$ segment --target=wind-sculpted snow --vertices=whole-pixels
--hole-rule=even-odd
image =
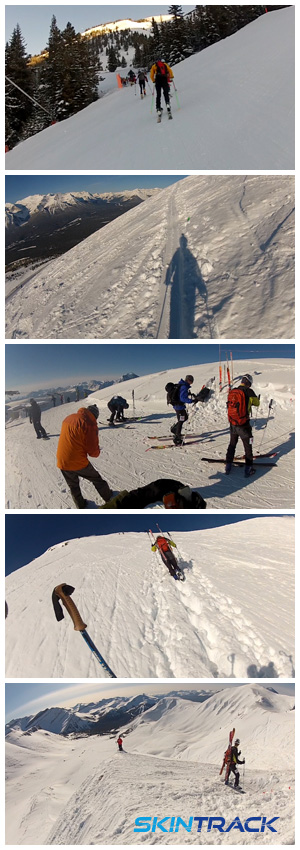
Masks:
[[[290,7],[261,17],[232,36],[219,42],[174,67],[180,110],[173,96],[173,122],[163,120],[160,126],[156,124],[155,109],[150,112],[151,96],[149,89],[145,102],[141,102],[131,87],[115,90],[76,115],[41,132],[18,145],[5,156],[7,170],[106,169],[211,170],[281,170],[294,168],[294,8]]]
[[[166,189],[95,233],[62,256],[30,274],[28,270],[8,287],[6,303],[6,337],[11,338],[185,338],[294,338],[294,181],[292,177],[276,175],[264,177],[250,176],[192,176]]]
[[[253,420],[254,438],[254,452],[278,451],[276,467],[257,467],[255,475],[246,481],[243,468],[235,467],[230,476],[225,476],[223,462],[229,440],[229,430],[227,412],[227,388],[218,393],[218,364],[195,365],[139,377],[110,387],[98,390],[85,400],[86,405],[96,402],[100,410],[99,437],[101,449],[100,457],[91,461],[114,490],[131,490],[161,478],[174,478],[198,490],[206,501],[208,508],[229,509],[278,509],[294,507],[294,406],[295,402],[294,373],[294,361],[286,359],[237,361],[234,365],[234,375],[243,376],[246,364],[254,379],[254,390],[261,395],[261,405]],[[74,507],[69,490],[60,472],[56,467],[56,451],[62,420],[82,406],[83,402],[73,402],[42,412],[42,423],[50,437],[49,441],[37,440],[34,430],[28,419],[8,419],[6,433],[6,507],[13,509],[70,509]],[[183,433],[198,435],[201,441],[196,444],[162,451],[147,449],[161,441],[147,439],[154,436],[165,437],[170,435],[170,427],[175,420],[174,411],[167,406],[164,387],[168,381],[178,381],[188,373],[195,375],[194,390],[198,391],[209,378],[216,376],[215,392],[207,404],[199,404],[192,412]],[[107,403],[113,394],[125,395],[130,403],[133,389],[135,393],[136,414],[143,418],[125,428],[109,428]],[[102,501],[90,484],[82,482],[82,492],[89,501],[88,507],[97,509]],[[211,465],[202,461],[202,457],[220,458],[220,464]],[[275,401],[266,427],[270,398]],[[157,504],[152,507],[162,509],[162,504]],[[236,454],[242,455],[242,448]]]
[[[279,818],[275,823],[276,833],[266,830],[255,839],[260,844],[294,844],[294,721],[293,700],[256,685],[243,685],[232,689],[226,688],[202,704],[180,699],[163,699],[155,721],[152,708],[134,721],[134,730],[120,730],[124,741],[124,753],[116,752],[116,742],[107,737],[66,739],[39,730],[29,738],[16,731],[10,735],[6,745],[7,761],[7,842],[13,844],[84,845],[184,844],[253,844],[253,834],[234,829],[222,835],[214,829],[207,833],[207,821],[203,826],[201,834],[197,833],[198,824],[194,822],[190,834],[180,827],[178,832],[135,833],[134,829],[136,817],[181,818],[186,822],[192,817],[225,817],[226,827],[238,817],[242,823],[249,817]],[[241,741],[242,756],[246,758],[246,768],[240,767],[242,785],[245,795],[237,796],[231,787],[226,788],[219,774],[229,729],[234,725]],[[270,709],[264,709],[261,704],[265,696],[270,702]],[[223,703],[221,717],[216,710],[217,698],[219,707]]]
[[[294,595],[294,518],[277,516],[250,520],[213,529],[187,533],[175,533],[179,559],[187,577],[184,583],[174,582],[159,557],[151,552],[149,539],[146,533],[126,533],[72,540],[64,548],[48,552],[6,578],[6,596],[9,612],[6,622],[6,675],[10,677],[101,678],[104,673],[66,613],[64,621],[56,622],[50,596],[55,585],[64,582],[75,587],[73,598],[97,647],[117,677],[208,678],[269,678],[294,676],[294,636],[293,617]],[[77,720],[63,715],[59,718],[54,714],[53,722],[68,733]],[[46,728],[51,730],[52,715],[45,717]],[[154,707],[148,718],[157,719],[158,708]],[[253,707],[259,706],[259,699],[255,697]],[[241,708],[237,701],[235,708],[240,714]],[[34,724],[43,722],[34,716]]]

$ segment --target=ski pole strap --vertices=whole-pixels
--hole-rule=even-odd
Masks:
[[[74,624],[74,630],[82,632],[86,629],[86,625],[83,621],[79,612],[74,602],[70,597],[73,592],[76,589],[64,583],[62,583],[54,588],[52,595],[52,599],[55,615],[58,622],[64,618],[63,608],[62,610],[61,602],[68,612]]]

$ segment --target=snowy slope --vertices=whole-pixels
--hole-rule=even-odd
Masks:
[[[6,596],[9,612],[6,622],[6,676],[11,677],[103,677],[104,673],[79,634],[75,632],[68,613],[63,621],[57,623],[52,607],[51,596],[53,587],[64,582],[76,588],[73,598],[97,647],[117,677],[271,677],[293,675],[294,644],[293,629],[294,585],[294,518],[264,517],[218,528],[188,533],[175,533],[180,562],[185,570],[186,582],[178,583],[170,577],[159,556],[152,553],[147,533],[119,534],[75,540],[53,547],[31,563],[6,578]]]
[[[232,36],[191,57],[175,67],[175,78],[181,107],[179,112],[174,96],[173,101],[174,120],[157,126],[154,112],[150,112],[150,89],[145,104],[129,88],[114,91],[71,118],[47,129],[20,144],[5,156],[7,169],[124,169],[239,169],[294,169],[294,6],[261,17]]]
[[[160,716],[150,723],[151,710],[135,721],[135,730],[125,736],[125,753],[116,753],[116,742],[106,737],[68,740],[39,730],[29,737],[16,732],[9,734],[6,746],[7,782],[7,842],[13,844],[50,844],[59,845],[202,844],[294,844],[294,778],[293,774],[294,720],[293,702],[289,697],[277,695],[258,686],[249,685],[230,690],[226,689],[202,705],[178,699],[174,702],[162,701]],[[249,816],[279,817],[275,824],[277,833],[266,831],[258,836],[234,829],[222,835],[214,829],[208,834],[204,823],[202,835],[197,834],[197,822],[189,833],[180,828],[178,833],[151,833],[142,835],[133,831],[135,818],[155,815],[159,817],[181,816],[186,822],[191,817],[224,816],[227,827],[238,815],[242,822]],[[230,788],[225,788],[219,772],[230,729],[234,724],[242,743],[242,752],[246,759],[246,771],[243,783],[247,795],[238,797]],[[284,753],[284,763],[278,756]]]
[[[220,177],[190,176],[118,218],[57,259],[18,278],[18,288],[6,298],[6,338],[221,338],[294,338],[294,179],[287,176],[234,176]],[[37,201],[33,196],[25,207],[30,209]]]
[[[147,438],[170,436],[170,427],[175,421],[174,411],[167,406],[164,387],[168,381],[178,381],[187,374],[194,374],[196,392],[208,379],[215,375],[218,382],[218,364],[195,365],[144,376],[108,388],[98,391],[85,400],[86,405],[96,402],[100,407],[99,428],[101,455],[93,463],[114,490],[135,489],[159,478],[174,478],[200,491],[209,509],[245,509],[294,508],[294,362],[288,359],[236,361],[234,367],[236,376],[243,376],[246,367],[254,377],[254,390],[261,395],[261,406],[254,421],[254,452],[278,451],[276,468],[261,467],[246,483],[243,469],[236,467],[230,476],[224,476],[224,465],[211,465],[201,460],[202,456],[224,459],[229,439],[226,388],[220,395],[218,390],[207,404],[199,404],[190,414],[188,425],[184,427],[184,433],[197,435],[202,442],[162,451],[150,449],[151,445],[158,442]],[[68,488],[60,472],[56,467],[56,449],[62,421],[68,414],[76,411],[83,403],[71,403],[43,412],[42,422],[51,438],[48,442],[38,441],[29,420],[9,420],[6,430],[6,507],[12,509],[58,508],[71,509],[73,504]],[[131,401],[132,389],[135,393],[136,414],[144,418],[124,428],[109,429],[107,403],[114,394],[121,394]],[[96,508],[101,502],[95,490],[86,482],[82,482],[82,493],[89,500],[89,508]],[[276,402],[265,431],[270,398]],[[95,361],[95,372],[99,368]]]

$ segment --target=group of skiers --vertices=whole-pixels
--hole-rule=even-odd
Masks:
[[[240,739],[236,738],[233,744],[231,741],[225,753],[222,766],[220,772],[220,776],[223,772],[224,767],[226,767],[225,776],[225,785],[228,786],[231,773],[234,775],[234,788],[240,790],[240,774],[237,768],[237,765],[245,765],[245,758],[241,759],[240,760],[241,750],[239,750],[240,743]],[[117,740],[118,750],[123,752],[123,740],[120,734]]]
[[[149,76],[155,88],[156,96],[156,109],[158,120],[161,120],[162,110],[161,102],[163,93],[169,119],[172,118],[170,102],[170,85],[173,80],[174,82],[174,75],[170,66],[166,63],[164,59],[158,58],[154,63],[151,68]],[[144,69],[140,69],[136,75],[131,68],[126,78],[122,80],[123,85],[128,80],[131,85],[138,83],[140,88],[140,95],[142,100],[146,95],[146,83],[148,83],[148,78]]]
[[[252,406],[259,407],[260,403],[260,396],[257,396],[252,387],[253,380],[252,375],[246,373],[236,388],[230,388],[228,393],[227,408],[230,431],[230,440],[226,455],[225,473],[230,474],[239,437],[242,441],[245,454],[245,476],[249,478],[255,471],[253,467],[252,432],[250,421]],[[200,401],[205,400],[205,396],[201,397],[204,387],[197,396],[191,392],[191,387],[194,382],[194,377],[189,374],[185,378],[180,380],[178,384],[168,383],[165,388],[167,393],[167,403],[172,405],[176,413],[177,421],[171,428],[174,445],[179,446],[183,444],[182,427],[188,419],[187,405],[193,405]]]
[[[95,403],[86,408],[82,407],[75,413],[70,414],[63,420],[57,450],[57,465],[69,486],[74,503],[78,509],[87,508],[87,500],[82,496],[79,479],[84,478],[91,482],[105,503],[103,507],[114,508],[143,508],[158,500],[163,501],[166,508],[205,508],[206,504],[202,497],[178,480],[172,479],[160,479],[133,491],[125,490],[115,494],[108,484],[90,462],[89,457],[99,457],[100,449],[97,420],[99,416],[99,409]],[[245,455],[245,477],[253,475],[252,427],[250,423],[251,407],[260,405],[260,399],[252,388],[252,376],[247,373],[242,378],[238,386],[229,390],[227,405],[230,430],[230,440],[226,455],[225,474],[230,474],[238,440],[242,439]],[[172,405],[176,415],[176,421],[171,427],[174,445],[179,447],[183,442],[182,428],[188,417],[187,406],[205,400],[210,391],[205,386],[196,396],[191,390],[195,378],[189,374],[177,384],[166,384],[167,403]],[[107,403],[110,413],[109,426],[114,427],[114,419],[120,423],[125,421],[124,412],[129,406],[126,400],[120,396],[115,396]],[[48,439],[48,435],[41,424],[41,411],[37,402],[31,398],[30,418],[38,438]]]

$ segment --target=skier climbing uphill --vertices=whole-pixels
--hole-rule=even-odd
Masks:
[[[172,540],[161,535],[158,535],[154,543],[151,547],[152,552],[160,551],[159,552],[163,561],[166,565],[171,575],[176,579],[177,579],[179,571],[177,561],[171,547],[176,548],[176,544]]]
[[[245,476],[249,477],[256,472],[253,468],[252,433],[252,429],[250,424],[251,406],[259,407],[260,403],[260,396],[258,397],[252,389],[253,377],[249,374],[245,374],[242,378],[240,385],[236,388],[230,390],[228,394],[227,408],[230,427],[230,442],[227,450],[225,472],[227,475],[230,473],[239,436],[243,443],[245,454]]]
[[[156,109],[159,122],[160,121],[162,112],[161,105],[161,93],[163,92],[169,118],[172,118],[169,93],[169,83],[174,77],[172,70],[163,60],[159,59],[156,63],[154,63],[150,71],[150,77],[156,88]]]
[[[97,405],[91,405],[86,408],[80,408],[77,413],[72,414],[63,419],[57,450],[57,465],[69,486],[73,500],[77,508],[84,509],[87,505],[87,500],[83,498],[80,488],[79,479],[81,477],[90,480],[102,498],[106,502],[112,498],[113,494],[108,484],[88,460],[88,455],[92,457],[98,457],[100,453],[97,422],[99,411]]]
[[[117,744],[118,744],[119,751],[123,751],[123,740],[120,735],[117,740]]]
[[[140,90],[140,95],[142,100],[144,96],[146,96],[146,82],[148,82],[148,79],[144,71],[140,70],[139,69],[137,76],[139,84]]]
[[[240,739],[236,738],[235,743],[231,746],[228,758],[226,771],[225,778],[225,785],[229,785],[229,778],[232,771],[235,777],[234,785],[235,789],[239,787],[239,781],[240,775],[237,769],[237,765],[241,765],[245,764],[245,759],[241,760],[239,758],[242,752],[238,750],[240,743]]]
[[[181,435],[183,424],[188,420],[188,414],[186,408],[186,404],[195,404],[195,396],[191,395],[190,388],[194,381],[194,377],[191,375],[187,375],[185,379],[181,379],[178,384],[168,383],[165,388],[167,393],[167,404],[172,404],[177,416],[177,422],[170,428],[173,435],[173,439],[174,445],[179,446],[183,444],[182,433]]]

